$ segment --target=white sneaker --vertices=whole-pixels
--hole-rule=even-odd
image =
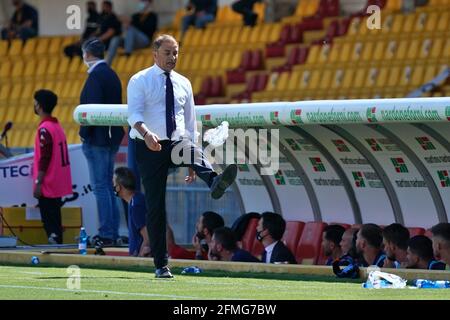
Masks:
[[[56,234],[52,233],[48,239],[48,243],[52,245],[54,245],[58,244],[56,240],[57,236]]]

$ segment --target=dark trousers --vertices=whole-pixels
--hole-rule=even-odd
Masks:
[[[166,211],[165,207],[167,175],[169,167],[189,167],[193,168],[198,177],[204,181],[210,188],[214,177],[218,175],[213,171],[211,166],[204,156],[202,149],[196,146],[187,140],[177,141],[161,141],[162,150],[158,152],[150,151],[143,140],[136,139],[136,159],[139,171],[141,175],[144,188],[147,208],[147,228],[149,236],[151,251],[154,257],[154,262],[157,269],[161,268],[168,265],[168,258],[166,240]],[[181,151],[180,156],[187,153],[191,155],[190,163],[173,164],[171,156],[174,148]]]
[[[257,14],[253,11],[253,7],[256,2],[258,2],[258,0],[239,0],[232,4],[232,10],[236,12],[242,15],[243,15],[244,25],[249,26],[253,26],[256,24],[257,18]]]
[[[61,211],[62,203],[61,198],[49,198],[41,197],[38,201],[39,207],[40,209],[41,219],[48,238],[53,232],[57,236],[56,240],[58,244],[62,244],[63,240],[62,220],[61,215]]]

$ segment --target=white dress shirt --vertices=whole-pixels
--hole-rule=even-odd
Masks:
[[[196,122],[195,107],[192,87],[190,81],[185,77],[174,71],[169,74],[173,85],[175,107],[174,108],[176,126],[176,130],[172,137],[167,137],[166,128],[166,81],[167,77],[162,69],[155,64],[151,67],[141,71],[133,76],[129,82],[127,91],[128,101],[128,122],[132,129],[130,132],[130,138],[135,139],[135,138],[144,139],[137,130],[132,127],[138,122],[144,122],[150,131],[156,134],[162,140],[177,140],[181,136],[187,136],[191,141],[196,142],[197,133]]]
[[[91,73],[92,73],[97,66],[102,63],[106,63],[106,61],[104,60],[99,60],[89,68],[87,72],[90,74]]]
[[[270,263],[272,254],[273,251],[275,246],[278,242],[277,240],[276,242],[275,242],[270,245],[266,247],[265,246],[266,255],[266,259],[265,263]]]

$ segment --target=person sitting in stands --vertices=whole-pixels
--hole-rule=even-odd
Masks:
[[[329,225],[325,227],[322,236],[322,247],[324,255],[327,257],[326,265],[330,266],[334,261],[338,259],[343,255],[341,246],[340,245],[345,229],[343,226],[335,224],[336,225]]]
[[[404,267],[406,263],[407,249],[410,236],[409,234],[409,230],[400,224],[394,223],[383,229],[382,236],[383,234],[383,240],[384,250],[386,254],[386,258],[383,267],[388,268],[397,268]]]
[[[406,262],[406,268],[415,269],[441,270],[445,270],[446,266],[445,263],[435,260],[433,254],[433,249],[432,240],[427,237],[423,235],[418,235],[411,238],[408,243]]]
[[[373,265],[380,267],[383,267],[384,261],[386,258],[386,256],[382,250],[382,243],[383,239],[382,234],[382,230],[379,226],[375,224],[370,223],[368,224],[364,224],[358,232],[357,235],[356,245],[358,253],[362,256],[363,260],[359,262],[361,266],[366,267]]]
[[[261,260],[264,263],[283,263],[296,264],[296,259],[290,251],[281,240],[285,230],[286,224],[285,220],[283,219],[281,215],[271,212],[264,212],[258,222],[257,228],[256,239],[262,243],[264,247]]]
[[[221,227],[216,229],[215,228],[209,248],[209,252],[208,256],[209,260],[220,261],[250,262],[260,262],[257,258],[252,255],[247,251],[238,248],[237,243],[236,237],[231,229],[227,227]]]

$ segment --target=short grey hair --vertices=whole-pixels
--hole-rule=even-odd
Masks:
[[[163,35],[158,36],[154,41],[152,46],[154,51],[157,51],[161,46],[164,42],[168,41],[172,41],[178,44],[177,40],[172,36],[167,34],[163,34]]]

